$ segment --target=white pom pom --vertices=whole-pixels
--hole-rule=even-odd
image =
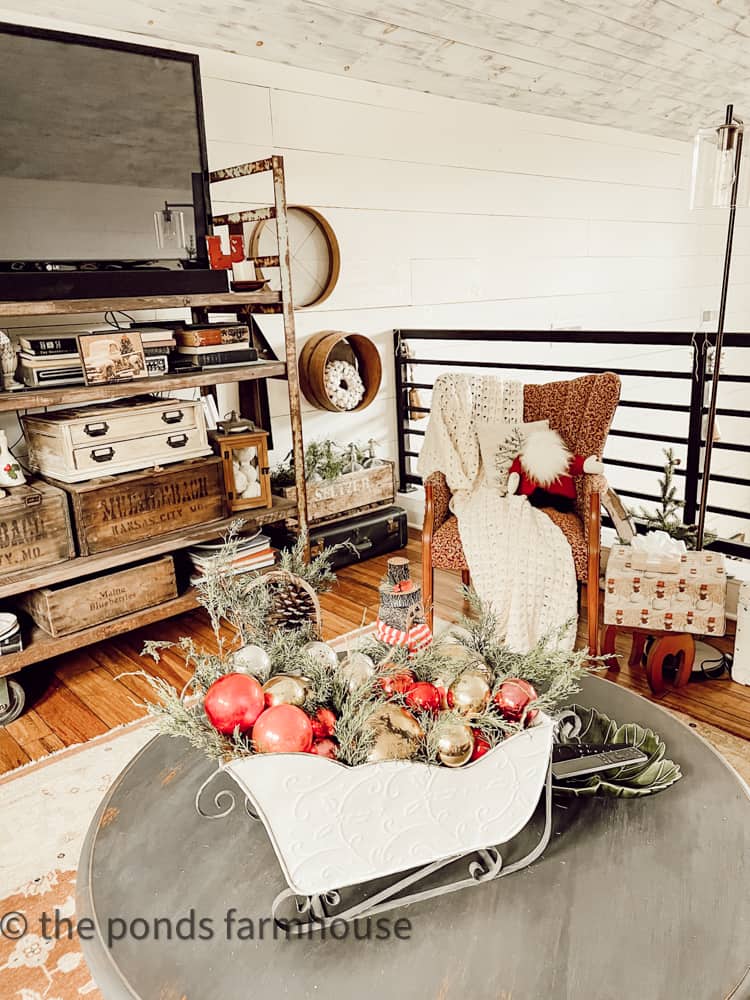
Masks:
[[[520,458],[524,470],[534,481],[544,488],[553,482],[560,476],[566,473],[570,463],[571,455],[557,431],[551,429],[538,431],[529,435],[525,440]]]

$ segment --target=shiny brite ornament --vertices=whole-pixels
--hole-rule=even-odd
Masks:
[[[405,693],[405,696],[408,707],[413,710],[424,711],[435,713],[441,711],[441,694],[437,687],[428,682],[416,682],[408,687]]]
[[[257,753],[284,752],[307,752],[312,748],[313,736],[311,721],[302,709],[292,705],[280,704],[265,710],[258,718],[252,730],[252,740]]]
[[[511,721],[519,721],[529,703],[537,699],[537,692],[529,682],[522,679],[513,678],[505,681],[495,696],[494,701],[505,718]],[[538,715],[538,710],[531,710],[525,718],[530,722]]]
[[[313,737],[317,741],[334,736],[336,723],[336,715],[330,708],[320,707],[314,714],[311,719],[311,723],[313,731]]]
[[[264,709],[264,694],[260,683],[254,678],[242,673],[230,673],[221,677],[211,684],[204,697],[204,711],[212,726],[219,732],[225,735],[231,735],[237,727],[242,732],[249,732]]]

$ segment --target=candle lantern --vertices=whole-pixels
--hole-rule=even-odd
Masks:
[[[230,511],[234,512],[255,508],[269,508],[272,504],[272,500],[268,459],[267,432],[255,426],[252,421],[241,418],[233,411],[225,420],[218,423],[218,430],[211,432],[209,436],[215,451],[222,458],[226,495]]]

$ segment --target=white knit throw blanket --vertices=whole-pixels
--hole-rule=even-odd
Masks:
[[[491,606],[498,619],[498,635],[513,651],[524,652],[577,617],[577,584],[571,548],[562,532],[547,515],[533,507],[525,496],[502,496],[497,488],[486,484],[476,428],[480,422],[523,422],[523,387],[521,382],[488,376],[448,374],[439,376],[434,387],[430,418],[417,468],[424,479],[436,470],[444,474],[452,495],[451,507],[458,519],[461,540],[475,590],[484,603]],[[571,627],[558,642],[559,648],[573,648],[576,628]]]

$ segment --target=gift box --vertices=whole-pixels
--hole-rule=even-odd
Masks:
[[[706,551],[659,551],[656,545],[650,552],[647,544],[638,548],[616,544],[610,551],[605,577],[604,623],[656,631],[671,631],[721,636],[725,631],[726,578],[723,554]]]

